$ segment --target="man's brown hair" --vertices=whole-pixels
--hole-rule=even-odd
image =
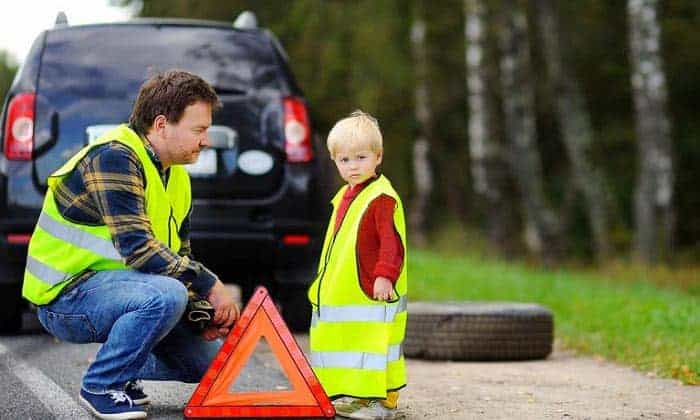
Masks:
[[[198,101],[202,101],[211,105],[213,112],[222,106],[212,87],[205,81],[197,75],[181,70],[170,70],[165,72],[156,74],[144,82],[140,89],[129,119],[129,123],[134,130],[142,134],[147,134],[157,116],[164,115],[169,122],[178,123],[182,117],[186,108]]]

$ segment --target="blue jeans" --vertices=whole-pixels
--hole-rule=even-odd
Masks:
[[[107,390],[121,390],[127,381],[139,379],[154,380],[172,380],[191,383],[199,382],[221,346],[221,340],[208,342],[179,322],[185,309],[188,297],[186,288],[179,280],[165,276],[146,274],[131,270],[100,271],[63,294],[49,304],[38,307],[38,318],[46,330],[61,340],[77,343],[99,342],[103,344],[84,376],[82,387],[88,392],[103,393]]]

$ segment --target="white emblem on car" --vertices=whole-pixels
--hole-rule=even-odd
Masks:
[[[250,150],[240,154],[238,161],[239,168],[244,172],[251,175],[261,175],[267,173],[272,169],[274,161],[271,155],[265,152],[258,150]]]

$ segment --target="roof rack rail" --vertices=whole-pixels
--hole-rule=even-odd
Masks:
[[[59,11],[57,14],[55,21],[55,27],[61,27],[68,26],[68,20],[66,15],[64,11]]]
[[[254,12],[246,10],[241,12],[238,16],[233,23],[233,27],[237,29],[244,29],[242,30],[251,29],[257,29],[258,25],[257,18]]]

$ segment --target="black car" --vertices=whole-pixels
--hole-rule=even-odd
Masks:
[[[258,283],[269,287],[291,329],[300,330],[308,325],[311,310],[304,294],[312,278],[320,247],[319,236],[328,208],[319,162],[317,138],[313,133],[306,102],[291,72],[286,54],[272,33],[258,26],[253,15],[246,11],[234,24],[205,21],[150,19],[118,23],[70,26],[59,16],[56,26],[39,34],[7,94],[2,114],[0,178],[0,329],[7,333],[20,329],[23,305],[19,292],[28,243],[40,211],[47,186],[47,177],[72,155],[108,129],[127,120],[140,85],[153,72],[176,68],[199,74],[214,87],[224,107],[215,114],[210,132],[211,147],[201,153],[198,163],[188,166],[192,181],[193,201],[191,234],[194,257],[220,273],[223,281],[240,284],[244,301]]]

